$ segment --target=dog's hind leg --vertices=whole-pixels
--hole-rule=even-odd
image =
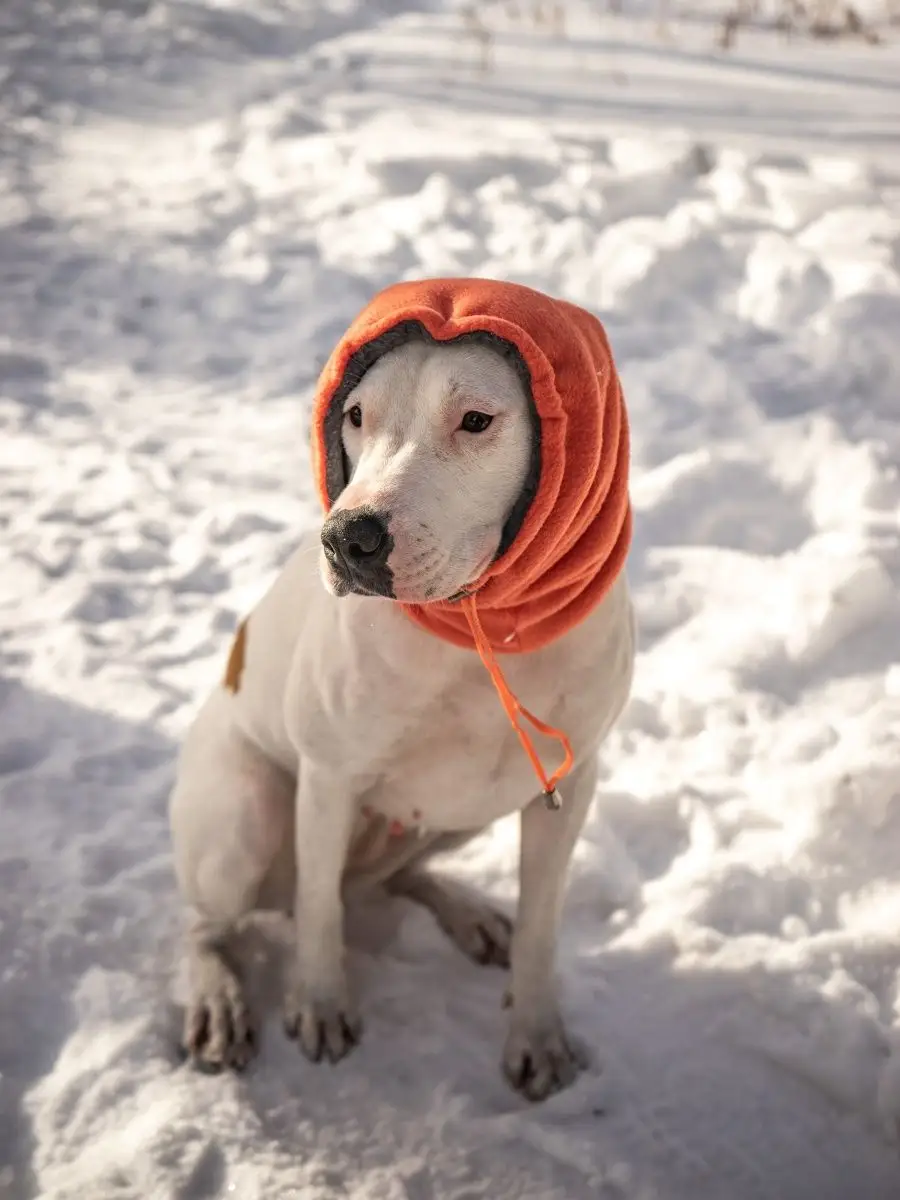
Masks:
[[[258,752],[232,724],[228,695],[214,692],[187,736],[170,802],[170,816],[179,888],[192,914],[186,938],[188,989],[182,1044],[185,1053],[201,1070],[242,1069],[254,1054],[256,1039],[243,988],[232,957],[236,931],[240,920],[259,907],[289,908],[293,897],[293,864],[283,862],[285,847],[292,854],[292,811],[293,781]]]
[[[451,851],[471,840],[475,833],[446,834],[435,840],[422,855],[387,880],[386,887],[391,894],[406,897],[429,910],[440,927],[465,955],[479,964],[509,967],[513,925],[509,918],[491,905],[478,891],[430,869],[425,863],[432,855]]]

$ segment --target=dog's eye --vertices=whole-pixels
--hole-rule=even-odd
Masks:
[[[353,406],[344,414],[354,428],[360,428],[362,425],[362,412],[361,408],[358,404]]]
[[[476,411],[468,411],[463,418],[460,426],[460,430],[473,434],[483,433],[491,424],[494,419],[492,415]]]

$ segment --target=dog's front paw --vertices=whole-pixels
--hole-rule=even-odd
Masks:
[[[353,1007],[346,998],[311,998],[301,987],[290,992],[285,1008],[284,1026],[287,1036],[297,1041],[304,1054],[313,1062],[320,1062],[324,1057],[334,1064],[346,1056],[359,1042],[362,1030],[361,1020]]]
[[[201,985],[195,989],[186,1007],[181,1047],[184,1056],[196,1068],[207,1073],[216,1073],[226,1069],[242,1071],[257,1053],[256,1033],[238,979],[223,965],[218,968],[211,967],[205,971]]]
[[[511,1086],[531,1101],[538,1102],[571,1085],[575,1080],[583,1064],[569,1044],[559,1017],[549,1022],[532,1025],[514,1021],[507,1039],[503,1055],[503,1072]]]

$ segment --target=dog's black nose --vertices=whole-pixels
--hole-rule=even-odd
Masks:
[[[376,515],[362,514],[352,518],[346,525],[344,535],[346,554],[355,561],[363,560],[380,560],[387,545],[387,527],[381,518]]]
[[[326,554],[336,566],[342,567],[352,576],[359,575],[370,576],[384,569],[392,546],[392,541],[385,518],[367,508],[347,511],[338,511],[327,518],[322,529],[321,538]]]

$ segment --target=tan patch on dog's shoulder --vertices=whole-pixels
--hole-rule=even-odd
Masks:
[[[223,682],[225,687],[234,694],[238,693],[245,663],[246,641],[246,631],[247,621],[243,620],[239,624],[231,646]]]

